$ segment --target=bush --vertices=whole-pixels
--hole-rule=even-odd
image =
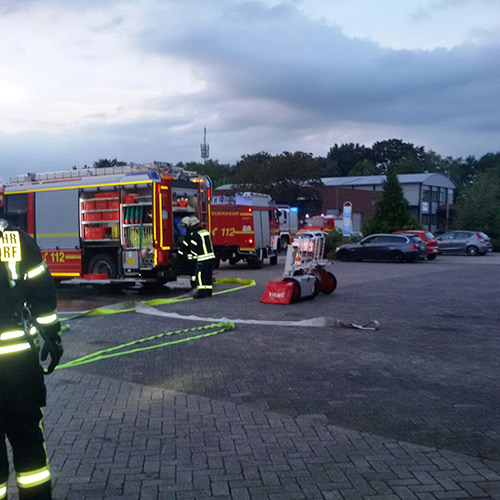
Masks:
[[[325,258],[332,260],[335,258],[335,251],[337,247],[344,244],[354,241],[349,238],[344,236],[338,230],[334,230],[326,236],[325,247]]]

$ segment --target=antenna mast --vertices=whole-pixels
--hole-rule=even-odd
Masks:
[[[201,153],[201,157],[203,161],[203,163],[206,163],[206,161],[209,157],[209,144],[207,144],[206,139],[206,127],[204,127],[204,142],[200,145]]]

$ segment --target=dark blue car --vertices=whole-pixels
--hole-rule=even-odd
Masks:
[[[363,238],[359,243],[352,243],[339,246],[336,250],[336,258],[342,261],[357,260],[386,260],[396,263],[405,262],[412,262],[425,259],[427,252],[426,246],[423,240],[417,236],[411,235],[381,234],[374,234]]]

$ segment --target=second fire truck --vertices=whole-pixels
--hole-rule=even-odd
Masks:
[[[227,260],[232,265],[242,260],[247,262],[251,267],[262,267],[264,259],[268,259],[271,265],[277,265],[279,232],[278,211],[268,195],[255,193],[238,193],[233,196],[213,196],[210,207],[210,228],[212,236],[212,241],[218,262]]]

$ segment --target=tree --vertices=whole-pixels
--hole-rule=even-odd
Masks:
[[[477,168],[478,172],[484,172],[492,170],[500,174],[500,152],[494,153],[488,153],[481,157],[477,162]]]
[[[228,164],[221,164],[216,160],[209,160],[205,163],[195,162],[189,162],[184,165],[177,165],[182,166],[188,170],[196,172],[202,175],[208,176],[211,180],[214,187],[217,187],[232,182],[232,178],[234,174],[234,167]]]
[[[390,165],[410,165],[414,168],[418,168],[421,173],[426,160],[425,148],[421,147],[416,147],[410,143],[406,143],[399,139],[390,139],[374,143],[371,149],[373,160],[377,168],[378,174],[385,174]],[[408,168],[405,168],[406,173],[408,173]]]
[[[105,168],[118,166],[122,166],[127,164],[126,162],[118,161],[116,158],[112,160],[106,159],[99,159],[98,161],[94,162],[93,167],[97,169],[98,168]]]
[[[236,166],[233,180],[235,184],[235,190],[242,191],[251,191],[269,194],[276,203],[298,205],[300,212],[313,213],[319,211],[321,206],[321,200],[318,188],[321,184],[322,171],[320,166],[310,153],[298,152],[292,153],[286,152],[273,156],[265,152],[243,156]]]
[[[500,174],[493,169],[480,173],[474,183],[465,188],[459,199],[457,215],[457,221],[460,228],[467,229],[477,229],[486,233],[492,239],[493,243],[497,249],[500,245]]]
[[[371,149],[362,145],[350,143],[349,144],[335,145],[331,147],[327,155],[327,159],[329,166],[329,175],[334,176],[347,176],[357,163],[366,159],[371,159]]]
[[[417,229],[421,227],[420,223],[411,217],[409,204],[404,195],[403,190],[398,180],[395,170],[390,167],[382,184],[382,195],[375,205],[374,217],[367,221],[364,230],[365,234],[380,233],[391,233],[396,230]]]
[[[356,163],[352,170],[349,172],[349,176],[364,176],[375,175],[377,174],[375,166],[372,161],[366,159]]]

